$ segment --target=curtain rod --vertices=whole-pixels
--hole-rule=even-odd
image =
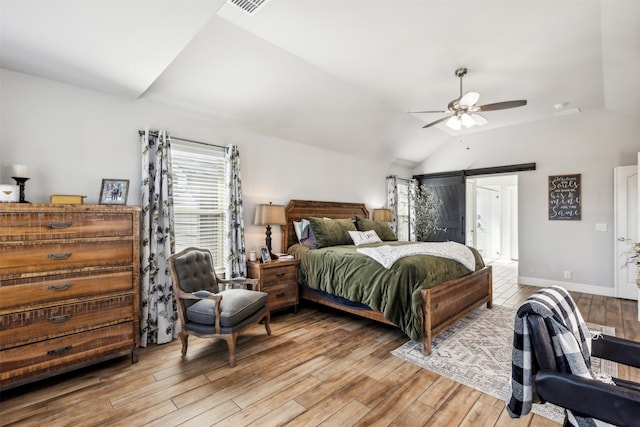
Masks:
[[[173,139],[203,145],[212,146],[224,149],[227,147],[219,145],[211,143],[192,140],[169,135],[171,139]],[[149,134],[156,136],[157,136],[158,132],[159,131],[149,131]],[[139,134],[140,136],[144,135],[145,131],[143,130],[139,130]]]

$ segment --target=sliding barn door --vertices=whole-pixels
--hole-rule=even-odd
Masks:
[[[426,240],[432,241],[453,241],[466,244],[465,227],[465,211],[466,207],[465,178],[461,170],[459,174],[443,176],[424,177],[420,177],[419,184],[427,184],[429,191],[439,197],[443,204],[440,209],[438,226],[444,230]]]

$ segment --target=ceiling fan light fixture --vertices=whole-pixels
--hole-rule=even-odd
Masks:
[[[482,126],[488,123],[488,121],[482,116],[478,114],[472,113],[470,114],[469,114],[474,121],[475,123],[475,125]]]
[[[460,119],[455,115],[453,116],[452,116],[447,120],[446,125],[450,128],[454,130],[460,130],[462,126],[462,123]]]
[[[463,113],[460,120],[463,126],[465,126],[465,128],[468,128],[473,126],[476,124],[474,119],[467,113]]]

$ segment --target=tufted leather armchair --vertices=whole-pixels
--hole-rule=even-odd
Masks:
[[[267,293],[248,289],[237,288],[238,283],[249,286],[255,286],[259,282],[255,279],[221,279],[215,274],[212,255],[209,250],[191,247],[169,257],[169,264],[181,325],[180,337],[182,344],[182,355],[186,357],[189,334],[204,338],[217,338],[226,340],[229,351],[229,362],[231,367],[235,367],[235,351],[237,336],[245,329],[263,321],[268,335],[270,335],[270,312],[267,306]]]

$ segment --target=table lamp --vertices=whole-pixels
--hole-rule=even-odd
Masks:
[[[285,208],[283,205],[274,205],[270,202],[269,204],[261,204],[257,206],[255,216],[254,225],[266,225],[266,234],[265,243],[272,260],[279,258],[272,253],[271,238],[271,225],[286,225]]]
[[[382,208],[378,209],[374,209],[373,214],[373,220],[379,221],[390,222],[392,221],[392,215],[391,210],[385,208]]]

